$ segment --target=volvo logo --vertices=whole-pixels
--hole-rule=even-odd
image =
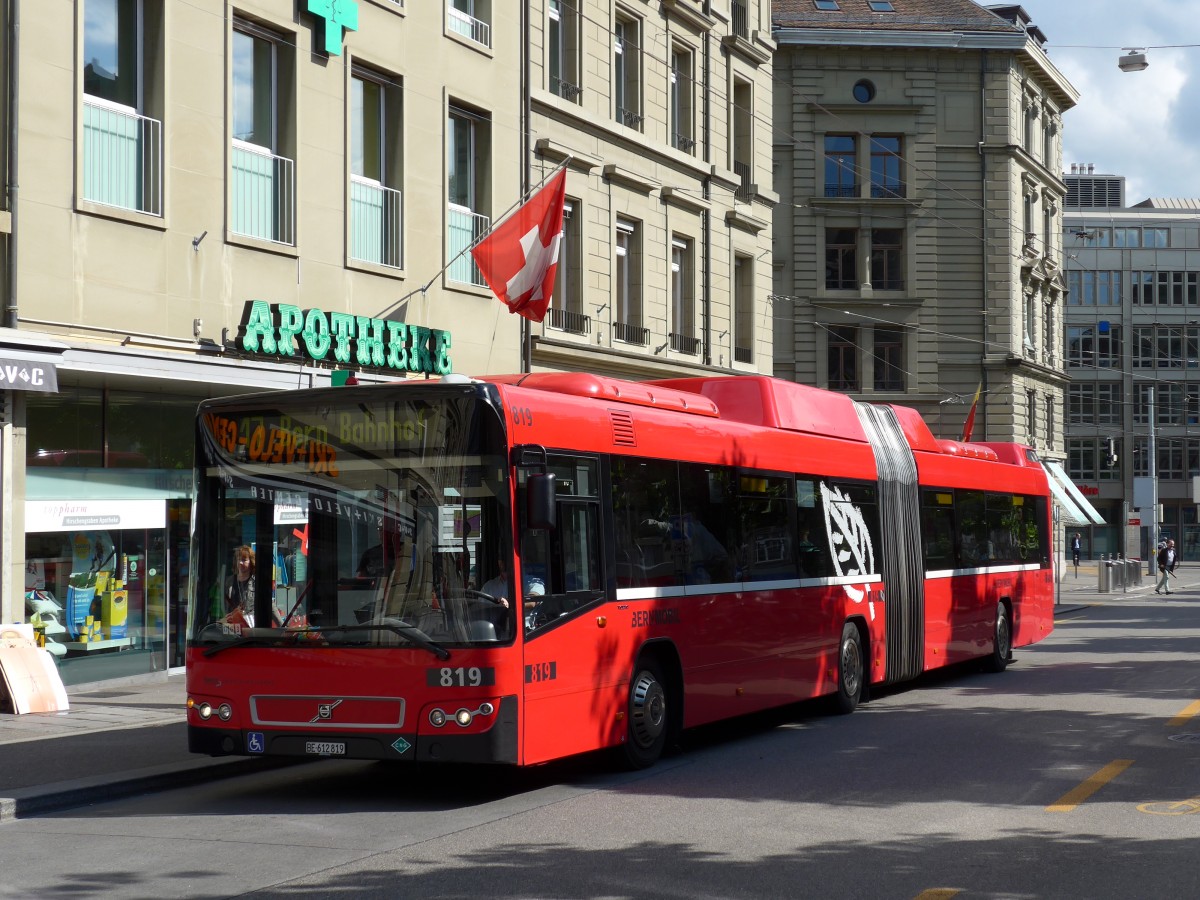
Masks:
[[[341,698],[331,702],[319,704],[317,708],[317,715],[310,720],[310,724],[326,720],[331,720],[333,717],[333,710],[343,702]]]

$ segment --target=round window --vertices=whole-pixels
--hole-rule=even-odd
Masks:
[[[874,99],[876,92],[874,84],[870,81],[865,79],[857,82],[853,88],[853,95],[856,100],[861,103],[867,103]]]

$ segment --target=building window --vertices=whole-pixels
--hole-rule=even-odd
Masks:
[[[672,146],[688,154],[693,153],[695,145],[693,119],[693,107],[694,85],[692,70],[692,54],[686,50],[677,48],[672,51],[670,78],[670,125]]]
[[[624,342],[645,345],[648,341],[648,332],[642,325],[641,284],[640,272],[641,262],[641,236],[639,223],[629,220],[617,219],[615,254],[616,296],[614,337]]]
[[[1044,403],[1045,445],[1048,449],[1053,450],[1055,431],[1055,405],[1053,395],[1047,394],[1044,398]]]
[[[1144,229],[1144,247],[1165,248],[1169,246],[1169,228],[1148,227]]]
[[[826,11],[839,11],[839,6],[837,0],[813,0],[816,9]]]
[[[735,77],[733,88],[733,107],[729,114],[732,127],[730,150],[733,164],[733,170],[739,179],[740,185],[735,191],[736,200],[747,201],[753,199],[753,166],[754,154],[753,147],[754,99],[751,83]]]
[[[351,89],[350,256],[354,259],[394,268],[402,266],[402,174],[400,169],[401,123],[401,101],[399,86],[382,76],[357,68],[352,72]]]
[[[549,7],[548,62],[549,88],[551,92],[572,102],[579,102],[582,91],[580,74],[579,31],[578,3],[573,0],[550,0]]]
[[[884,392],[901,392],[905,390],[904,366],[904,329],[894,327],[874,326],[873,368],[874,390]]]
[[[1068,450],[1067,469],[1069,477],[1077,481],[1097,481],[1097,453],[1098,449],[1096,440],[1092,438],[1087,439],[1072,439],[1068,441]]]
[[[580,274],[582,270],[582,245],[580,233],[582,218],[577,212],[579,202],[569,199],[564,203],[563,233],[550,308],[551,326],[562,330],[578,334],[590,333],[590,317],[583,313]]]
[[[1141,229],[1136,227],[1118,227],[1112,229],[1113,235],[1113,247],[1122,248],[1136,248],[1141,247]]]
[[[825,140],[824,193],[825,197],[854,197],[858,195],[857,176],[857,138],[852,135],[826,135]]]
[[[860,391],[860,385],[858,367],[858,329],[853,326],[829,326],[827,330],[828,348],[828,389],[839,391]]]
[[[1068,424],[1073,425],[1091,425],[1095,423],[1096,413],[1096,384],[1070,384],[1068,394]]]
[[[447,256],[451,261],[448,272],[449,280],[481,286],[486,284],[470,253],[466,252],[490,227],[490,217],[481,211],[489,208],[489,199],[486,195],[486,179],[490,157],[490,121],[485,117],[458,107],[451,107],[448,119],[448,216]]]
[[[447,10],[447,26],[449,31],[485,47],[491,48],[490,24],[491,16],[491,0],[452,0]]]
[[[1119,327],[1109,327],[1107,331],[1098,334],[1095,326],[1068,326],[1067,331],[1067,367],[1104,368],[1121,368],[1121,335]]]
[[[1068,306],[1120,306],[1122,302],[1122,273],[1117,271],[1070,270],[1068,274]]]
[[[734,358],[737,363],[753,363],[754,324],[753,256],[735,255],[734,266]]]
[[[95,203],[162,216],[163,177],[162,121],[145,114],[147,98],[160,92],[146,90],[147,81],[160,81],[158,44],[148,36],[161,34],[161,7],[154,3],[148,10],[141,0],[87,0],[85,6],[83,96],[82,198]]]
[[[903,231],[899,229],[871,229],[871,285],[876,290],[904,290],[903,241]]]
[[[1033,390],[1026,390],[1026,443],[1033,445],[1036,443],[1037,426],[1037,416],[1036,395]]]
[[[1023,317],[1024,337],[1024,348],[1026,355],[1036,357],[1037,347],[1037,300],[1033,294],[1026,294],[1024,298],[1024,313]]]
[[[893,12],[894,8],[891,0],[868,0],[868,6],[872,12]]]
[[[643,116],[641,112],[640,79],[640,33],[639,22],[631,18],[618,17],[615,24],[614,33],[613,91],[616,121],[640,131],[643,125]]]
[[[691,344],[695,341],[694,311],[695,301],[692,240],[676,236],[671,241],[671,326],[670,337],[673,350],[693,353],[698,351]]]
[[[864,79],[856,82],[852,89],[852,94],[855,100],[860,103],[867,103],[872,101],[876,95],[876,89],[874,84],[869,80]]]
[[[870,138],[871,158],[871,196],[877,198],[899,198],[905,196],[905,189],[902,177],[902,140],[900,136],[876,135]]]
[[[1095,422],[1099,425],[1120,426],[1122,422],[1123,400],[1123,386],[1117,382],[1101,382],[1096,385],[1096,403]]]
[[[294,43],[248,23],[236,22],[231,48],[233,56],[231,227],[233,232],[281,244],[294,244],[295,203],[295,167],[293,159],[284,154],[291,143],[291,123],[279,121],[278,110],[291,107]]]
[[[857,289],[859,285],[857,270],[857,240],[858,234],[855,229],[837,228],[827,228],[825,232],[826,288],[832,290]]]

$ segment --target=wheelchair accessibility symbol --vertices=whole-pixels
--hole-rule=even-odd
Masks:
[[[264,733],[258,732],[251,732],[247,734],[247,751],[251,753],[261,753],[265,752],[265,746]]]
[[[1179,816],[1192,814],[1200,812],[1200,798],[1191,798],[1183,801],[1164,801],[1141,804],[1136,808],[1141,812],[1154,815],[1171,816]]]

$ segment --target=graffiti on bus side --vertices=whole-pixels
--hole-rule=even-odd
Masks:
[[[820,485],[827,537],[837,576],[867,576],[875,574],[875,560],[871,538],[863,513],[840,488],[827,486],[823,481]],[[853,585],[843,585],[852,602],[861,603],[867,595],[867,591]],[[869,602],[871,617],[874,618],[874,602]]]

